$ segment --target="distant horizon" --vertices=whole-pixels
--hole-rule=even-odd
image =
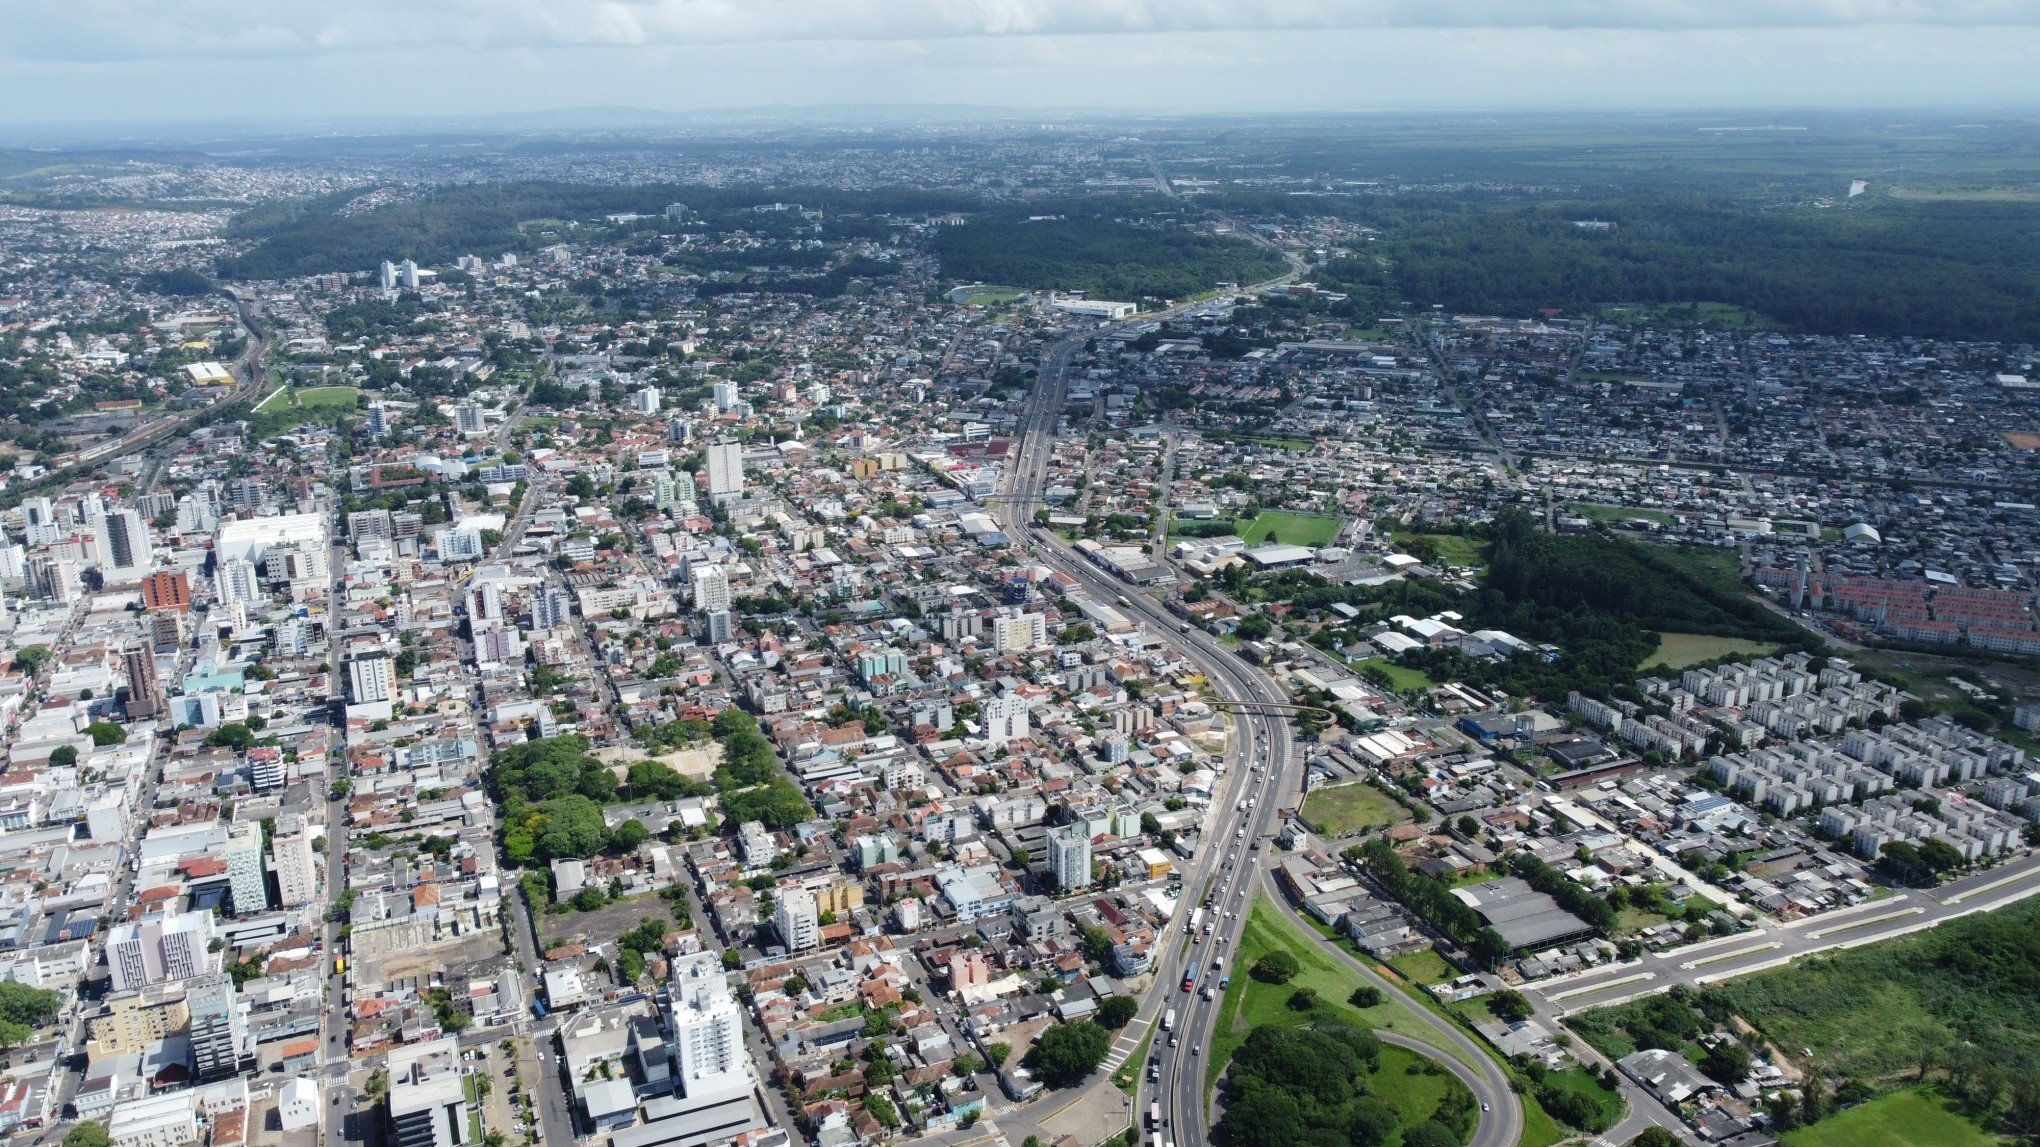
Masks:
[[[840,129],[864,126],[910,130],[920,125],[985,123],[1024,128],[1133,126],[1145,122],[1176,127],[1208,122],[1406,121],[1432,118],[1449,121],[1494,120],[1497,131],[1512,123],[1540,120],[1696,120],[1719,116],[1725,129],[1813,130],[1822,126],[1854,126],[1865,119],[1904,116],[1938,122],[1979,116],[1978,127],[2017,125],[2029,119],[2040,129],[2040,96],[2022,103],[1995,101],[1972,104],[1849,106],[1794,104],[1706,104],[1616,107],[1556,104],[1508,107],[1455,104],[1224,110],[1115,109],[1089,106],[1033,107],[955,102],[757,104],[682,110],[626,105],[566,105],[526,111],[482,112],[358,112],[319,117],[273,115],[265,116],[146,118],[84,118],[46,121],[0,120],[0,149],[49,151],[194,146],[209,142],[246,143],[268,140],[304,142],[453,135],[503,139],[605,134],[627,140],[675,132],[706,136],[760,129]]]
[[[1140,115],[1312,113],[1370,109],[1446,110],[1700,108],[2032,108],[2040,39],[2040,5],[1991,0],[1264,0],[617,0],[326,0],[274,0],[258,7],[227,0],[106,0],[88,5],[26,4],[0,30],[0,105],[17,128],[229,122],[342,123],[357,117],[545,116],[576,108],[629,108],[660,116],[729,115],[757,108],[984,106],[1060,115],[1059,109],[1100,109]]]

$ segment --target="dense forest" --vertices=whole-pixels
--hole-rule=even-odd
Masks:
[[[933,243],[946,277],[1024,288],[1081,291],[1095,298],[1136,301],[1145,296],[1178,299],[1204,291],[1221,282],[1250,283],[1279,275],[1286,265],[1278,255],[1242,240],[1202,236],[1180,227],[1150,228],[1091,217],[1032,221],[984,220],[942,230]]]
[[[1432,196],[1408,196],[1389,201],[1375,210],[1401,297],[1418,306],[1441,303],[1448,310],[1527,315],[1549,306],[1580,315],[1610,303],[1723,302],[1747,308],[1799,330],[1832,334],[1900,335],[2029,341],[2040,339],[2040,206],[2018,203],[1885,201],[1870,210],[1760,209],[1691,195],[1642,193],[1599,200],[1528,206]],[[1606,229],[1581,229],[1576,220],[1609,222]]]
[[[465,253],[487,257],[531,246],[518,225],[539,220],[589,221],[611,213],[659,214],[668,203],[681,202],[697,215],[741,211],[758,204],[786,201],[832,214],[945,211],[975,208],[976,200],[957,193],[908,189],[857,191],[822,188],[717,188],[664,185],[617,187],[538,182],[507,182],[442,188],[370,211],[341,216],[338,211],[365,191],[360,188],[313,199],[259,205],[235,218],[228,230],[229,238],[252,244],[242,255],[221,259],[217,272],[226,279],[262,279],[334,272],[365,272],[387,259],[412,258],[424,265],[443,263]],[[768,214],[744,221],[762,227],[800,217]],[[846,224],[844,230],[853,234],[870,228]]]

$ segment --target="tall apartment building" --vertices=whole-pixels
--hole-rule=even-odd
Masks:
[[[127,692],[123,707],[128,720],[142,720],[154,717],[162,710],[161,697],[154,650],[147,647],[134,647],[124,651],[122,656]]]
[[[997,651],[1028,651],[1040,648],[1047,644],[1045,617],[1040,614],[1010,610],[995,618],[993,625],[994,646]]]
[[[272,867],[277,877],[279,907],[294,908],[311,902],[318,896],[319,884],[313,841],[301,815],[291,814],[279,819],[277,830],[270,842]]]
[[[1091,881],[1091,839],[1088,824],[1081,822],[1049,829],[1046,837],[1048,871],[1056,887],[1063,891],[1074,891],[1088,886]]]
[[[706,463],[709,495],[712,500],[739,495],[743,492],[745,484],[741,443],[726,440],[711,443],[706,450]]]
[[[1030,733],[1029,706],[1025,699],[1014,694],[1002,694],[984,701],[981,711],[985,739],[995,746],[1011,740],[1025,739]]]
[[[797,886],[782,886],[778,891],[778,899],[774,912],[774,927],[782,943],[791,952],[799,952],[814,948],[819,945],[819,912],[813,895],[807,889]]]
[[[717,610],[727,610],[731,608],[732,600],[728,576],[720,566],[700,565],[692,568],[691,575],[694,608],[698,612],[706,613]]]
[[[226,863],[232,909],[235,915],[244,916],[262,912],[269,908],[261,829],[258,824],[244,821],[228,825],[228,842],[217,850],[218,857]]]
[[[108,513],[99,520],[95,530],[99,566],[108,581],[136,581],[153,561],[153,544],[147,524],[136,510],[119,508]]]
[[[237,991],[230,977],[224,974],[211,974],[196,980],[190,985],[185,1001],[189,1016],[189,1037],[197,1080],[203,1084],[239,1075],[245,1055],[250,1049],[246,1021],[240,1009]]]
[[[142,595],[145,608],[151,611],[188,612],[192,603],[189,572],[181,570],[173,571],[156,571],[143,578],[141,584]]]
[[[613,1132],[612,1147],[710,1147],[765,1128],[763,1117],[751,1097],[756,1085],[745,1047],[739,1009],[726,984],[719,959],[705,951],[677,959],[667,996],[661,1001],[663,1031],[641,1032],[634,1029],[631,1039],[642,1078],[653,1095],[643,1103],[645,1122]]]
[[[348,697],[351,704],[376,704],[390,701],[395,695],[396,683],[394,661],[387,652],[379,649],[349,658],[347,664]]]

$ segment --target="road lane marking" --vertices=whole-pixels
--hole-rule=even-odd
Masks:
[[[1925,914],[1926,908],[1919,906],[1911,906],[1901,909],[1855,920],[1832,926],[1807,932],[1807,938],[1813,940],[1900,918]]]
[[[1710,964],[1730,960],[1760,952],[1782,948],[1784,944],[1780,941],[1769,941],[1726,952],[1713,955],[1698,960],[1683,962],[1678,966],[1684,970],[1690,970]]]
[[[1634,975],[1578,988],[1560,993],[1548,995],[1546,998],[1554,1002],[1578,996],[1593,994],[1613,988],[1635,983],[1655,980],[1658,976],[1653,972],[1643,972]]]
[[[1995,890],[2003,886],[2040,875],[2040,866],[2022,872],[2013,874],[1949,897],[1943,902],[1952,905],[1957,905],[1976,896]]]

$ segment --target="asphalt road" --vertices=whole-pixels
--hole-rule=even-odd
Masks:
[[[1304,765],[1285,718],[1247,711],[1237,720],[1232,765],[1215,803],[1221,812],[1207,824],[1204,848],[1184,877],[1184,894],[1200,905],[1208,885],[1215,915],[1209,937],[1196,937],[1184,957],[1178,931],[1189,915],[1181,911],[1156,943],[1155,985],[1114,1054],[1122,1058],[1127,1040],[1137,1043],[1159,1012],[1176,1009],[1176,1047],[1159,1031],[1151,1055],[1160,1065],[1161,1087],[1143,1089],[1163,1102],[1164,1141],[1182,1147],[1201,1147],[1210,1127],[1203,1053],[1222,1008],[1220,964],[1235,950],[1255,888],[1265,888],[1281,910],[1294,912],[1267,875],[1264,864],[1279,809],[1300,800]],[[1090,332],[1084,330],[1050,346],[1022,421],[1022,436],[997,514],[1011,537],[1025,538],[1027,517],[1040,502],[1072,356]],[[1522,1111],[1500,1068],[1468,1036],[1442,1021],[1435,1021],[1433,1044],[1459,1048],[1475,1068],[1443,1055],[1436,1058],[1461,1077],[1482,1106],[1479,1126],[1468,1147],[1513,1147],[1522,1130]],[[1201,629],[1177,630],[1175,640],[1230,700],[1285,704],[1289,699],[1269,676],[1239,660]],[[1165,635],[1178,625],[1154,600],[1116,581],[1044,531],[1038,531],[1032,547],[1036,555],[1105,600],[1124,599],[1121,607]],[[1390,994],[1401,990],[1340,952],[1362,977]],[[1417,1016],[1430,1018],[1422,1003],[1413,1003]],[[1194,981],[1191,992],[1181,988],[1186,974]]]

